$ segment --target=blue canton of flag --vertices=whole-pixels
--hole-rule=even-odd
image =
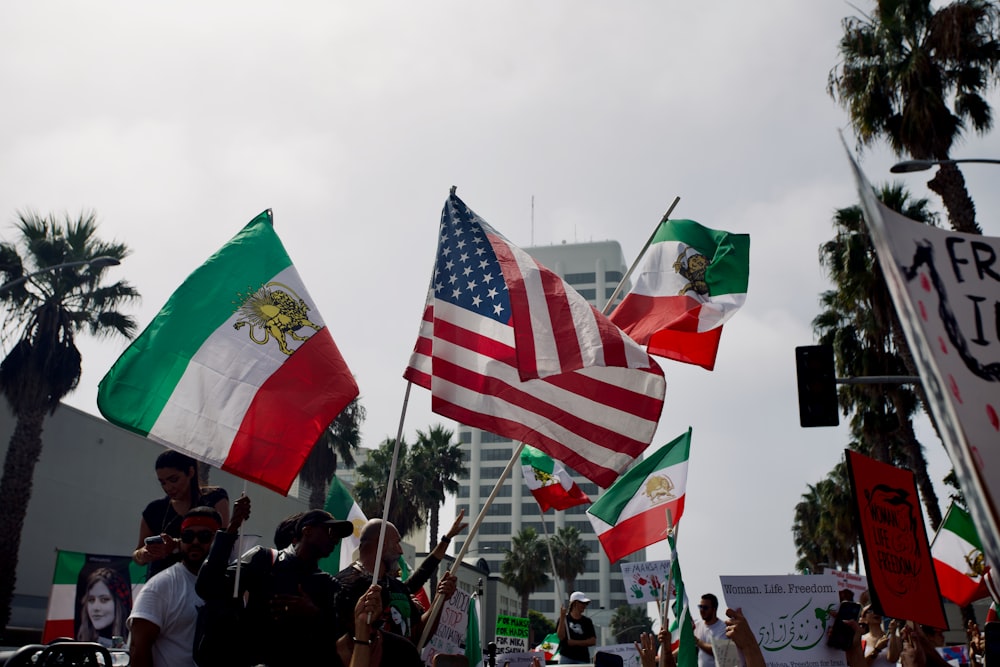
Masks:
[[[587,303],[575,290],[508,241],[452,194],[443,209],[435,268],[416,346],[403,377],[432,391],[432,410],[446,418],[535,446],[605,488],[650,444],[662,409],[665,383],[661,369],[644,350]]]

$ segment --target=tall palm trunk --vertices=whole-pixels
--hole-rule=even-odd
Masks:
[[[437,544],[439,533],[439,507],[435,504],[429,508],[429,535],[431,544],[430,548],[433,549]],[[437,568],[431,574],[430,581],[431,599],[434,595],[437,587]]]
[[[9,442],[0,489],[0,534],[7,535],[8,539],[0,541],[0,599],[11,600],[15,589],[19,550],[23,525],[32,491],[34,470],[42,450],[42,434],[46,409],[28,409],[17,414],[15,427]],[[6,628],[10,620],[11,605],[0,606],[0,629]]]
[[[951,164],[941,164],[935,176],[927,184],[930,189],[940,196],[948,212],[948,216],[953,228],[959,232],[982,235],[982,230],[975,220],[975,206],[967,190],[964,178],[958,166]]]

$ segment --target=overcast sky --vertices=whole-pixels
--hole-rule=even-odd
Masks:
[[[817,247],[831,235],[831,213],[857,200],[838,132],[847,116],[825,93],[843,17],[856,11],[840,0],[602,2],[587,0],[475,2],[105,2],[89,2],[3,3],[0,21],[0,238],[11,239],[16,211],[99,213],[101,236],[126,242],[134,253],[110,275],[132,281],[144,297],[133,313],[144,328],[182,280],[260,211],[273,208],[275,225],[359,384],[368,416],[363,435],[369,447],[396,433],[405,386],[401,376],[414,341],[433,257],[440,211],[452,184],[467,204],[519,246],[615,239],[631,262],[675,195],[682,199],[673,215],[752,237],[748,302],[725,328],[715,373],[663,360],[668,389],[655,447],[693,426],[687,508],[677,542],[689,591],[721,593],[718,575],[789,574],[796,559],[790,532],[794,505],[842,456],[847,430],[798,427],[793,347],[814,342],[810,324],[826,282],[817,261]],[[125,341],[79,338],[85,367],[80,387],[66,402],[96,415],[96,384],[125,347]],[[972,164],[965,172],[986,234],[998,235],[996,168]],[[440,421],[430,410],[429,393],[414,390],[405,423],[406,436]],[[859,155],[871,182],[885,181],[894,157],[879,149]],[[1000,140],[971,136],[954,156],[1000,157]],[[951,468],[939,443],[922,430],[937,481]],[[937,200],[917,173],[904,181],[916,194]]]

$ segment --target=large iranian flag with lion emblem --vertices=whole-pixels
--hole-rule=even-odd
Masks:
[[[276,233],[270,209],[257,216],[228,243],[186,279],[140,336],[130,345],[99,384],[98,407],[107,420],[195,458],[282,493],[286,493],[320,434],[358,394],[358,387]]]
[[[668,525],[676,525],[683,512],[691,433],[690,427],[686,432],[637,464],[618,479],[587,511],[588,517],[611,563],[667,537]]]
[[[650,242],[641,271],[637,274],[635,286],[608,318],[637,342],[647,346],[647,353],[701,366],[709,370],[714,368],[722,326],[745,302],[749,275],[749,235],[711,229],[691,220],[668,220],[661,223]]]

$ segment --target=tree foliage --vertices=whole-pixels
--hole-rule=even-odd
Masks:
[[[409,447],[404,438],[400,443],[397,465],[388,520],[395,525],[402,537],[425,525],[423,509],[418,500],[419,482],[409,464]],[[357,483],[355,487],[356,499],[365,515],[372,518],[382,518],[395,442],[393,437],[382,442],[378,448],[371,451],[368,460],[357,467]]]
[[[300,478],[310,489],[309,508],[320,508],[324,507],[329,486],[338,468],[338,460],[349,466],[354,466],[354,454],[361,445],[361,427],[366,417],[366,410],[361,404],[359,398],[355,398],[334,420],[322,433],[313,447],[300,472]]]
[[[623,605],[616,608],[610,620],[609,626],[614,639],[613,643],[628,643],[637,642],[642,633],[652,633],[652,621],[649,617],[645,605]]]
[[[78,384],[81,373],[81,356],[75,344],[75,335],[83,331],[99,337],[118,334],[131,339],[137,328],[135,320],[118,309],[138,299],[138,293],[127,281],[104,282],[109,265],[103,262],[85,263],[104,256],[120,262],[130,253],[125,244],[102,241],[97,235],[97,215],[90,213],[60,221],[30,213],[19,213],[17,243],[0,242],[0,272],[4,286],[0,295],[8,310],[3,329],[4,339],[17,339],[0,365],[0,391],[7,399],[17,421],[8,446],[0,488],[0,615],[0,627],[5,627],[10,618],[22,528],[32,490],[34,469],[41,454],[43,421]],[[48,268],[69,263],[77,264],[53,270]]]
[[[551,573],[564,583],[564,593],[567,598],[573,590],[576,577],[585,572],[587,556],[592,549],[581,539],[579,530],[572,526],[562,526],[548,539],[556,571]]]
[[[516,535],[512,537],[510,548],[504,549],[504,559],[501,564],[501,576],[504,583],[512,587],[521,597],[520,617],[527,617],[529,596],[549,580],[544,567],[540,566],[548,557],[544,541],[532,527],[525,527]]]

